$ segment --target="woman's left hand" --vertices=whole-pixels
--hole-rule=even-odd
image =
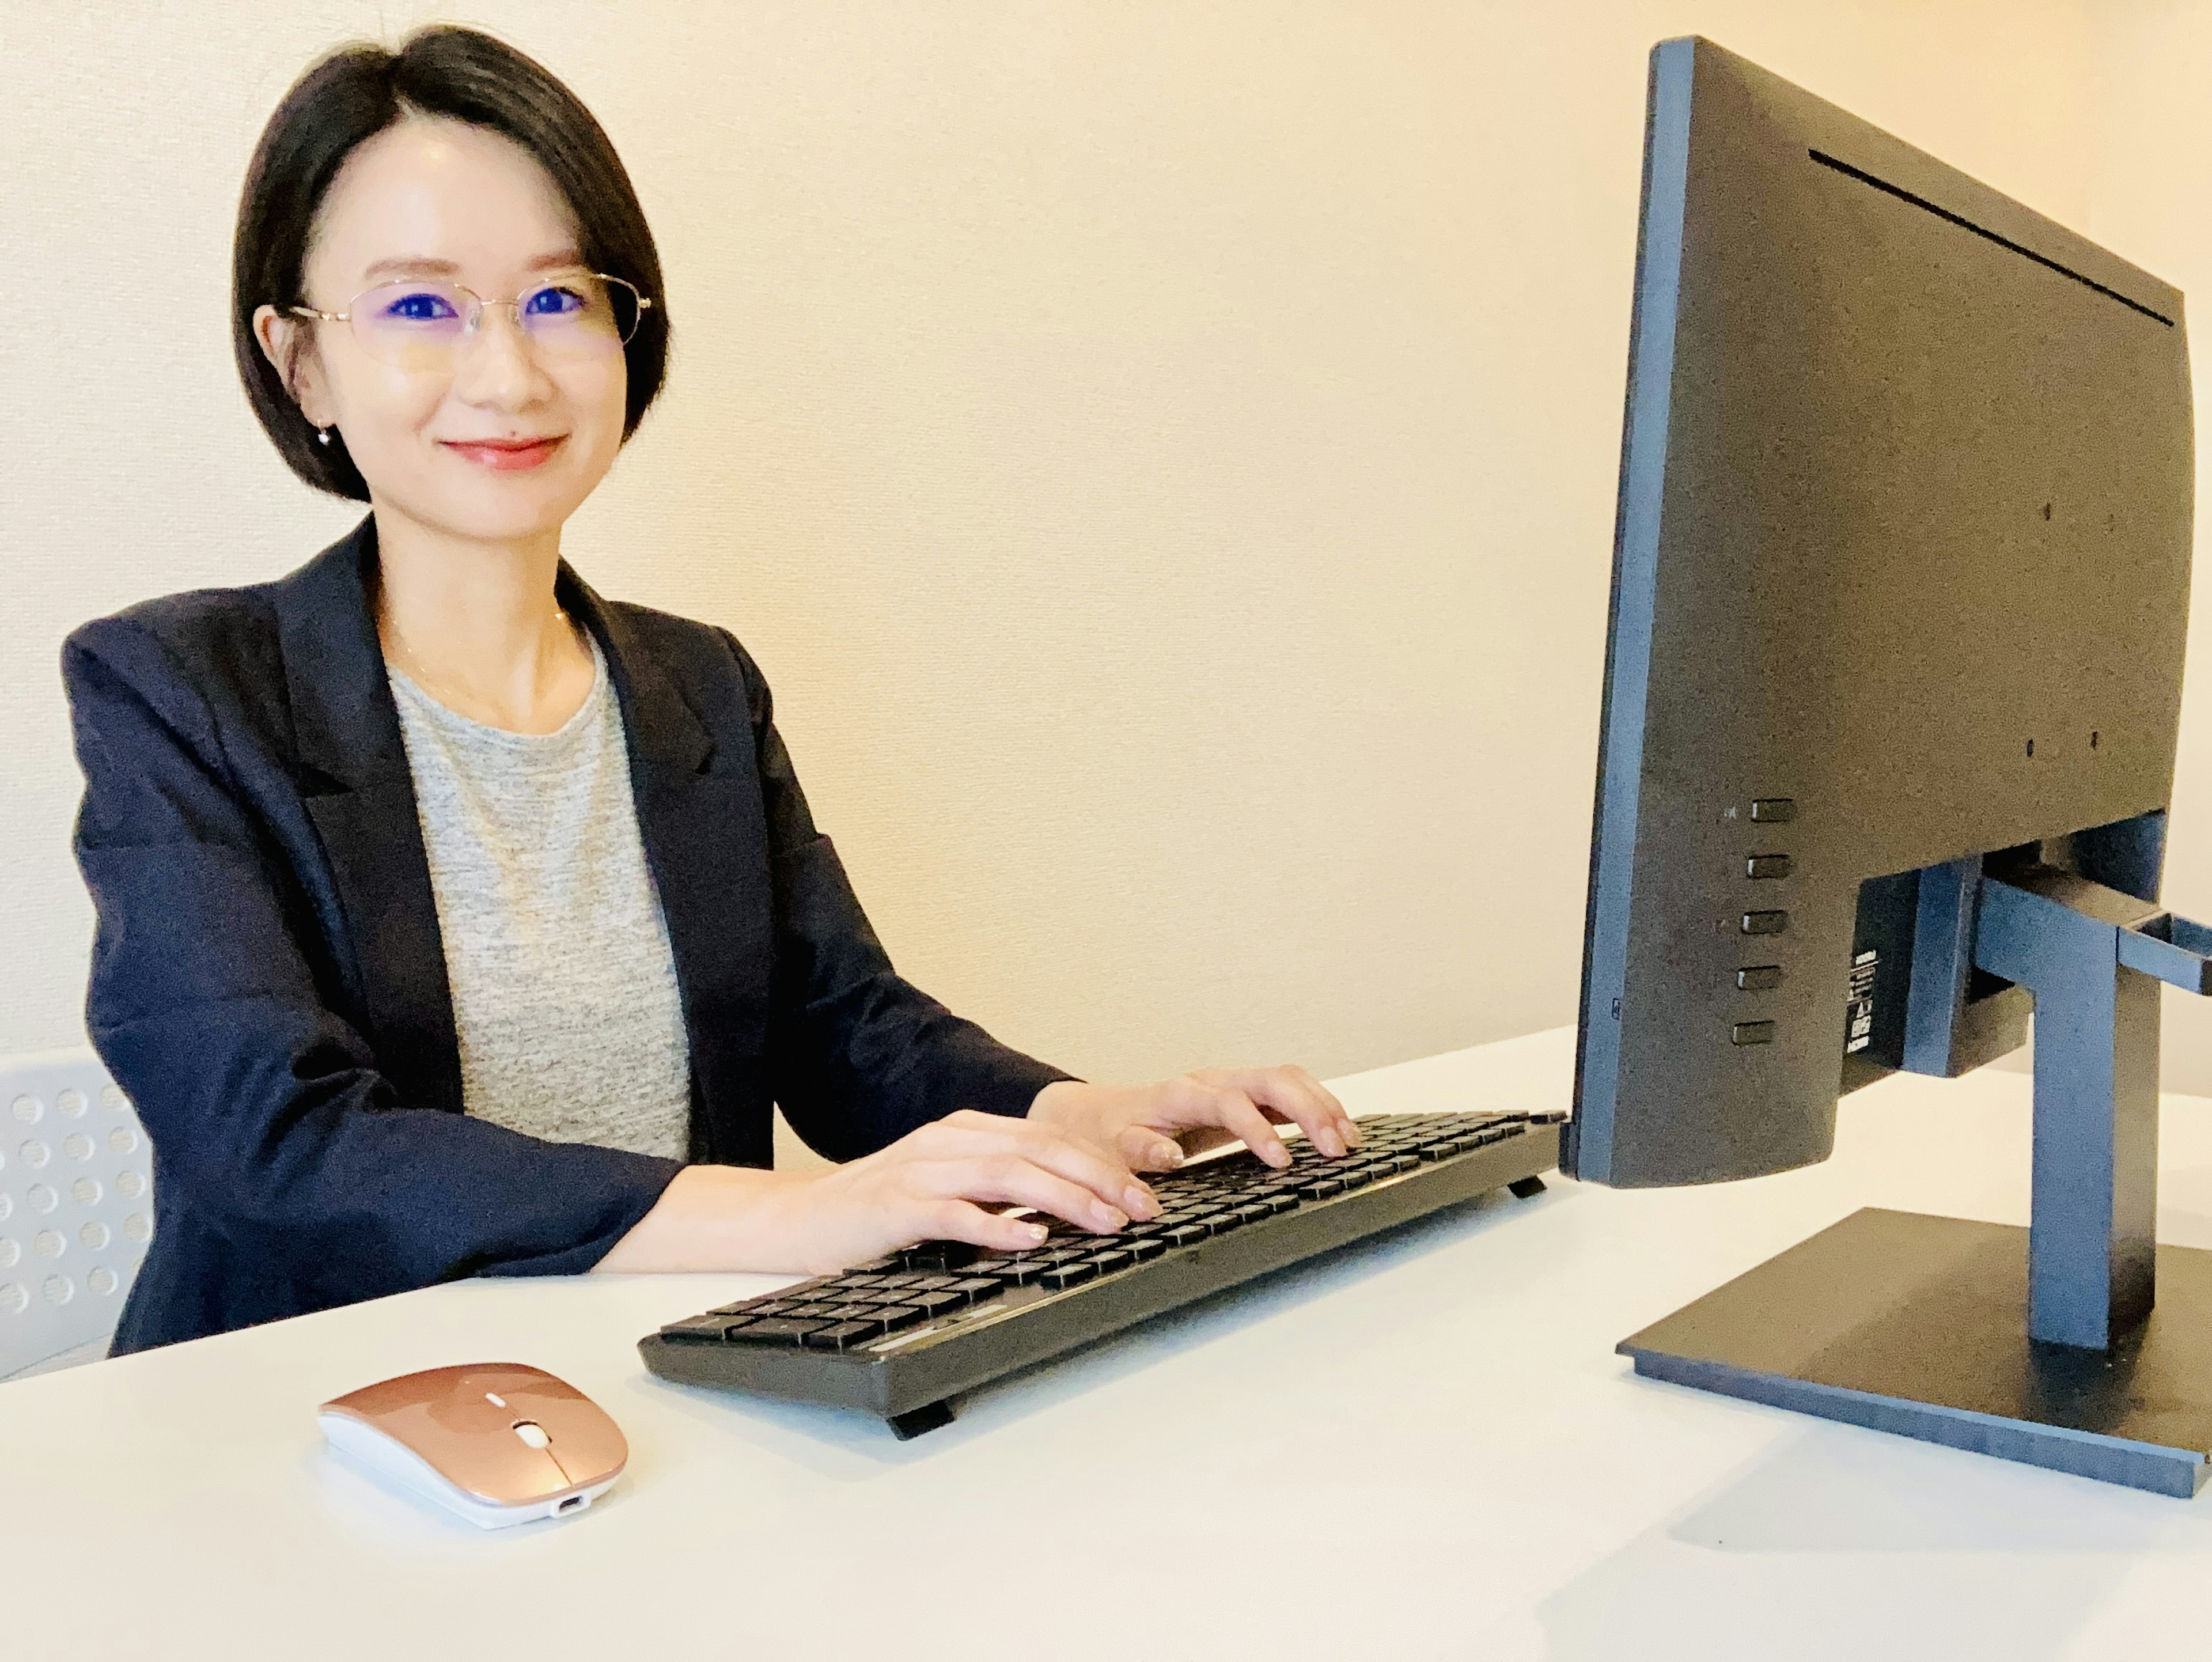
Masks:
[[[1225,1141],[1240,1140],[1263,1161],[1279,1169],[1291,1159],[1274,1126],[1296,1123],[1322,1154],[1334,1159],[1358,1144],[1359,1130],[1340,1101],[1303,1068],[1287,1065],[1275,1068],[1201,1069],[1146,1087],[1109,1087],[1064,1080],[1048,1086],[1034,1099],[1028,1117],[1112,1152],[1134,1171],[1171,1170],[1186,1154]]]

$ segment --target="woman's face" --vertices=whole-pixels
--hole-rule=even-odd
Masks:
[[[380,516],[393,510],[434,529],[475,540],[519,541],[557,530],[607,472],[621,445],[628,366],[620,347],[585,357],[542,350],[519,326],[513,307],[487,306],[474,332],[445,352],[371,353],[347,324],[284,319],[264,305],[254,320],[264,350],[282,368],[289,330],[307,331],[294,387],[303,412],[316,426],[336,425]],[[491,131],[446,118],[408,118],[364,143],[350,155],[321,203],[304,270],[307,305],[326,313],[347,312],[362,292],[395,278],[421,277],[463,286],[487,301],[513,300],[558,271],[584,271],[573,217],[548,174],[521,147]],[[486,448],[484,441],[544,441],[523,450]]]

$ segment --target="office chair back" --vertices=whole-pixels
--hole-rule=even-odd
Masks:
[[[82,1352],[86,1360],[103,1351],[153,1232],[149,1145],[129,1102],[89,1048],[13,1058],[0,1063],[0,1380]]]

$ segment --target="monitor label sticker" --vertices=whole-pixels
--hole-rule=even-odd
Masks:
[[[1867,1049],[1871,1042],[1879,953],[1869,949],[1855,956],[1850,976],[1846,1055]]]

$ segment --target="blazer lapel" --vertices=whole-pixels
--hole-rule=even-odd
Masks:
[[[756,1091],[769,1014],[769,969],[775,957],[772,893],[766,858],[766,831],[752,756],[727,753],[619,609],[607,606],[563,562],[556,591],[564,607],[599,639],[623,712],[641,837],[670,939],[690,1038],[695,1105],[694,1158],[728,1160],[758,1160],[763,1151],[740,1144],[734,1125],[749,1093]]]
[[[369,601],[377,560],[374,515],[276,587],[279,632],[301,766],[301,791],[328,858],[356,956],[356,987],[365,1008],[380,1068],[392,1081],[404,1105],[460,1111],[463,1103],[458,1044],[436,907],[410,770]]]

